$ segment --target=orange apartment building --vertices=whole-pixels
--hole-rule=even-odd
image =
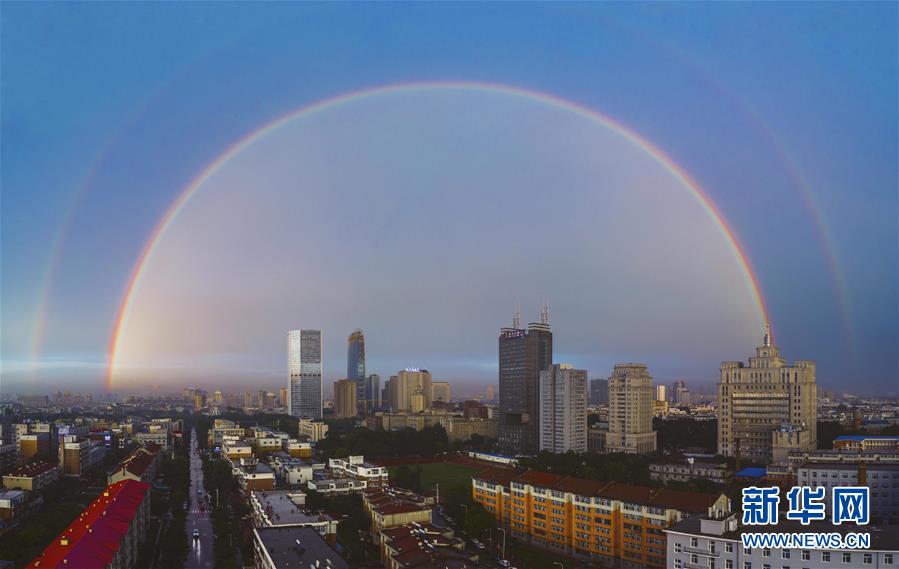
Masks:
[[[584,479],[537,471],[518,474],[510,470],[489,470],[472,477],[473,499],[485,507],[509,533],[509,537],[574,556],[597,558],[605,561],[620,560],[624,566],[664,569],[666,557],[666,538],[664,529],[692,514],[712,515],[730,511],[730,500],[723,494],[707,494]]]

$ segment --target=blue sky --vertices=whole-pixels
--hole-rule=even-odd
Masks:
[[[310,102],[374,85],[427,80],[488,81],[549,93],[600,111],[629,126],[668,154],[706,189],[735,231],[756,270],[785,356],[818,360],[819,382],[827,389],[851,383],[864,391],[896,391],[897,301],[897,6],[891,3],[617,4],[219,4],[3,3],[2,9],[2,284],[2,348],[5,389],[40,391],[44,383],[98,386],[121,293],[144,242],[181,188],[235,140],[274,118]],[[619,354],[658,363],[660,378],[683,375],[694,381],[714,381],[716,366],[667,365],[659,349],[647,347],[646,353]],[[34,361],[33,339],[47,268],[58,246],[59,262],[49,291],[44,339],[39,361]],[[482,363],[453,373],[473,383],[490,381],[489,346],[471,358]],[[807,183],[832,248],[828,250],[796,180]],[[746,358],[752,344],[705,356],[709,361]],[[562,312],[586,299],[568,295],[549,299]],[[616,354],[604,352],[590,375],[603,375]],[[571,359],[596,362],[595,354],[571,353]],[[481,321],[478,326],[493,331],[507,322]],[[841,286],[830,270],[830,254],[836,261]],[[430,359],[449,359],[436,346]]]

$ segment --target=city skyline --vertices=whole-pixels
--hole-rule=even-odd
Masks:
[[[740,358],[768,321],[783,352],[816,362],[820,388],[895,395],[897,383],[897,57],[895,4],[771,6],[629,5],[525,6],[511,20],[495,6],[470,6],[464,15],[442,5],[363,7],[282,4],[263,11],[242,4],[211,12],[199,5],[3,5],[2,169],[2,395],[66,391],[168,392],[193,384],[215,389],[257,383],[279,388],[285,373],[282,334],[300,322],[324,331],[325,384],[344,378],[346,336],[359,327],[366,332],[365,374],[423,366],[458,392],[496,382],[495,330],[519,302],[528,314],[545,299],[552,305],[559,360],[604,377],[621,361],[645,361],[659,384],[685,377],[691,388],[715,386],[721,362]],[[240,76],[240,88],[222,90]],[[345,34],[322,34],[338,25]]]

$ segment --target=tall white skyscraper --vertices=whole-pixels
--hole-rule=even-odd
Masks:
[[[587,452],[587,370],[574,370],[569,364],[555,364],[549,369],[540,372],[540,450],[556,453],[563,453],[568,451]]]
[[[289,414],[295,417],[319,419],[322,417],[322,353],[321,330],[293,330],[288,332],[288,385],[289,397],[288,402]]]

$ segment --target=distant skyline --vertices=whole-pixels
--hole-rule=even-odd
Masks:
[[[497,333],[520,303],[524,322],[537,319],[542,301],[550,305],[557,363],[569,363],[595,377],[608,377],[615,362],[645,362],[658,385],[683,377],[689,386],[712,385],[722,360],[746,360],[761,340],[766,312],[785,358],[816,360],[820,389],[896,394],[899,300],[897,4],[893,3],[613,4],[297,4],[3,3],[0,7],[0,142],[2,149],[0,231],[0,393],[53,393],[57,390],[172,392],[193,384],[210,389],[256,384],[277,388],[288,383],[283,337],[289,329],[321,329],[325,390],[347,370],[346,337],[358,327],[366,331],[365,368],[385,379],[403,367],[424,366],[455,387],[497,385]]]

